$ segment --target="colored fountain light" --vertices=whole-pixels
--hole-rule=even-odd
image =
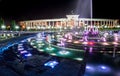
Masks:
[[[24,55],[27,57],[33,56],[31,55],[33,54],[29,53]]]
[[[118,45],[120,44],[116,42],[114,42],[111,44]]]
[[[78,41],[74,41],[73,43],[77,44],[81,42]]]
[[[76,35],[80,33],[76,32],[75,32]]]
[[[47,66],[53,68],[60,63],[56,61],[49,61],[45,63],[44,66]]]
[[[67,42],[72,42],[72,40],[68,40]]]
[[[88,45],[94,45],[94,42],[88,42]]]
[[[90,47],[89,50],[90,53],[92,53],[93,49],[93,47]]]
[[[107,41],[105,37],[104,36],[103,40],[105,43]]]
[[[63,55],[67,55],[71,53],[69,51],[61,50],[63,51],[59,51],[59,54]]]
[[[39,43],[38,46],[42,46],[46,44],[43,43]]]
[[[24,51],[20,51],[21,54],[27,53],[27,51],[25,49]]]
[[[84,42],[81,44],[87,45],[88,43],[89,42]]]
[[[94,73],[95,71],[95,66],[90,65],[86,65],[86,72]]]
[[[56,48],[51,47],[48,47],[45,49],[49,51],[50,49],[51,51],[55,49]]]
[[[60,40],[65,41],[67,40],[64,38],[60,38]]]
[[[97,65],[97,70],[98,72],[109,73],[112,71],[110,67],[103,65],[99,65],[98,67]]]
[[[74,58],[75,60],[82,61],[84,59],[82,58]]]

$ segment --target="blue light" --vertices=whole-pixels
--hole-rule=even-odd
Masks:
[[[59,63],[56,61],[50,61],[46,63],[45,62],[44,66],[48,66],[52,68],[53,68]]]
[[[97,68],[99,72],[103,72],[106,73],[111,72],[111,68],[107,66],[103,65],[99,65],[101,66],[97,66],[99,67]]]
[[[31,55],[33,54],[29,53],[24,55],[27,57],[33,56]]]

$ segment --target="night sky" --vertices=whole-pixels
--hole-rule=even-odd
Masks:
[[[0,0],[0,18],[3,18],[5,20],[17,20],[17,21],[21,20],[25,20],[40,19],[55,18],[59,18],[63,17],[64,18],[66,14],[71,14],[71,11],[75,9],[76,9],[77,3],[78,5],[78,0]],[[120,3],[116,0],[93,0],[93,17],[96,18],[107,18],[120,19],[119,4]],[[109,2],[104,2],[104,1],[108,1]],[[113,2],[114,1],[116,2]]]

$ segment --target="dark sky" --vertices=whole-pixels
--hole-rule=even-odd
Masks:
[[[65,17],[66,14],[70,14],[72,9],[73,11],[76,7],[79,0],[0,0],[0,17],[1,17],[6,20],[12,20],[10,19],[17,20],[24,20],[39,19],[46,18],[44,19],[49,18],[56,18]],[[120,19],[119,4],[120,3],[116,0],[114,0],[116,2],[113,2],[113,0],[97,0],[93,0],[93,17],[96,18],[107,18]],[[106,1],[108,2],[105,2]]]

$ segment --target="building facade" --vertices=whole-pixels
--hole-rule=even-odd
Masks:
[[[79,18],[79,15],[66,15],[66,18],[52,19],[35,20],[21,21],[19,23],[23,30],[39,30],[44,29],[42,30],[47,29],[69,29],[67,28],[71,29],[75,27],[79,28],[83,26],[84,28],[84,26],[88,26],[92,25],[93,26],[97,26],[99,28],[107,27],[109,28],[113,28],[118,26],[118,20],[114,19],[98,19],[84,18]]]

